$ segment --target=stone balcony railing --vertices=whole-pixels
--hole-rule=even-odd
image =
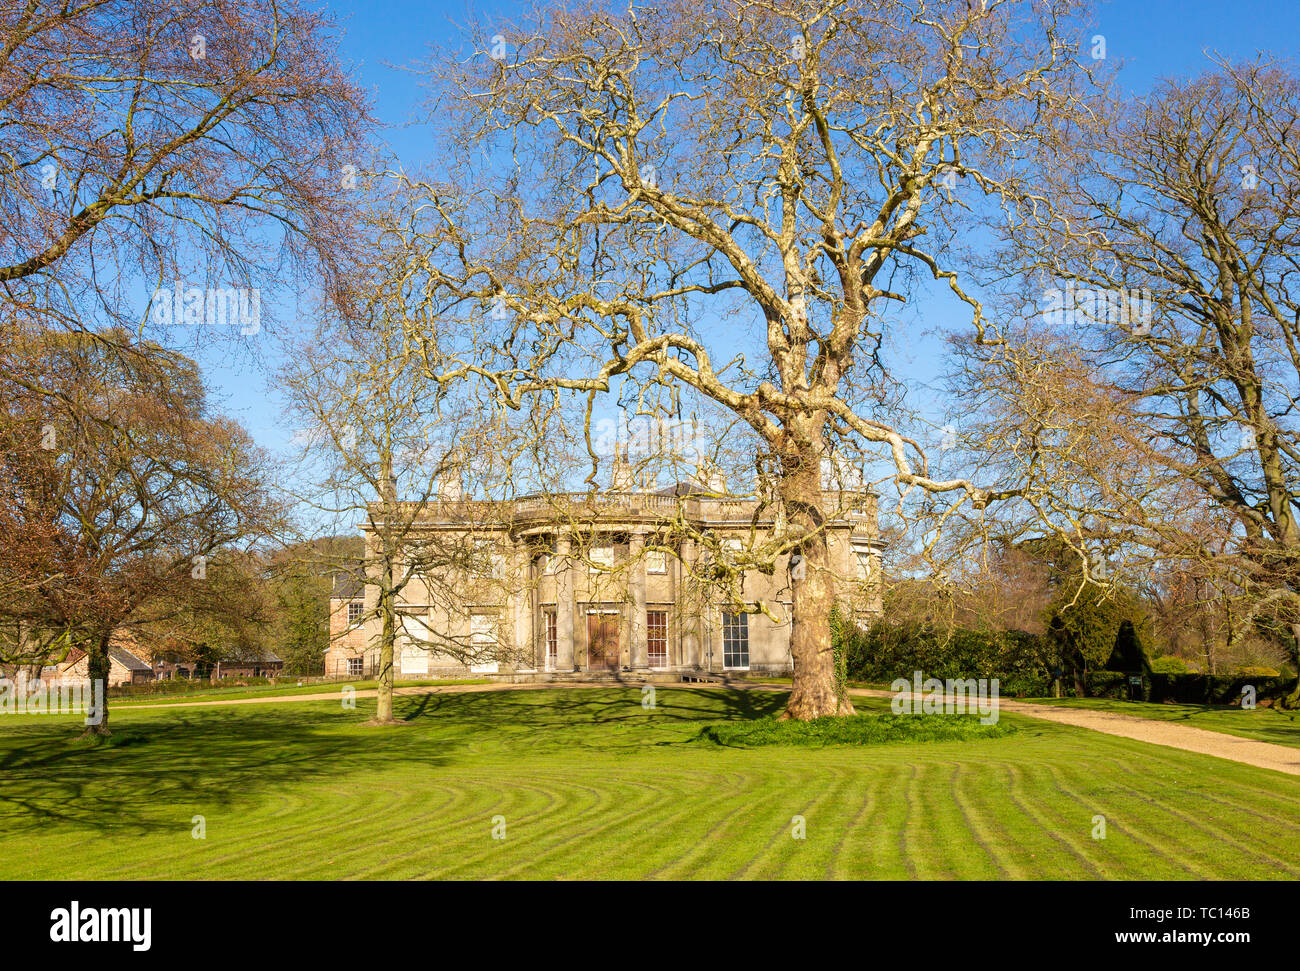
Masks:
[[[698,499],[691,497],[681,497],[643,492],[570,492],[552,494],[523,496],[513,501],[513,510],[516,514],[561,513],[589,510],[598,512],[603,515],[620,511],[654,512],[676,514],[680,503],[688,509],[698,504]]]
[[[425,518],[430,525],[497,527],[507,526],[524,527],[549,523],[602,521],[661,522],[681,518],[697,522],[750,522],[757,504],[755,499],[719,497],[705,494],[675,495],[643,491],[582,491],[528,495],[505,501],[468,499],[442,500],[428,505]],[[841,512],[841,517],[855,526],[855,532],[866,531],[874,533],[876,528],[876,496],[865,492],[854,494],[826,492],[823,505],[828,513]],[[776,511],[769,506],[759,523],[770,522]]]

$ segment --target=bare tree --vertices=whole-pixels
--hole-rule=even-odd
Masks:
[[[28,0],[0,7],[0,287],[0,320],[7,324],[56,322],[80,330],[89,319],[141,326],[139,289],[170,291],[193,272],[207,287],[272,286],[296,260],[330,276],[348,241],[349,184],[370,125],[364,98],[336,60],[331,19],[296,0],[179,0],[90,0],[68,3]]]
[[[1101,539],[1135,563],[1191,563],[1219,587],[1247,593],[1249,601],[1233,612],[1233,640],[1249,635],[1260,618],[1278,618],[1290,626],[1292,659],[1300,642],[1300,430],[1294,418],[1300,389],[1300,300],[1296,254],[1300,231],[1300,79],[1286,66],[1263,62],[1220,68],[1192,81],[1166,83],[1149,97],[1101,111],[1068,151],[1044,158],[1041,206],[1008,223],[1002,267],[1022,270],[1027,284],[1016,296],[1028,312],[1004,345],[975,352],[987,444],[998,443],[1009,477],[1029,482],[1024,491],[1041,517],[1082,540]]]
[[[291,353],[280,377],[287,392],[301,450],[295,498],[308,510],[307,527],[324,536],[361,527],[366,538],[364,556],[332,563],[334,570],[350,571],[372,592],[362,619],[379,618],[377,724],[392,724],[395,648],[400,636],[405,648],[429,650],[466,664],[494,660],[506,649],[500,643],[484,647],[441,626],[410,623],[401,606],[405,593],[418,591],[418,602],[438,605],[450,617],[465,616],[466,592],[476,585],[500,588],[502,600],[522,594],[497,558],[499,543],[490,540],[501,524],[501,506],[494,502],[493,483],[501,483],[498,460],[508,461],[509,441],[496,423],[479,415],[479,403],[441,387],[428,376],[403,320],[393,318],[383,289],[362,290],[358,279],[349,284],[350,306],[367,314],[364,322],[331,317]],[[453,531],[431,530],[429,521],[452,509],[461,528]]]
[[[679,1],[615,15],[597,6],[557,10],[526,24],[480,27],[475,56],[450,55],[431,66],[437,118],[449,120],[447,182],[422,185],[422,221],[401,244],[423,261],[435,283],[425,300],[469,319],[462,333],[439,345],[436,370],[445,381],[480,375],[511,408],[549,407],[558,391],[600,394],[619,388],[688,387],[740,420],[757,449],[756,470],[777,526],[753,558],[769,570],[797,550],[805,566],[793,583],[793,685],[786,716],[805,719],[853,710],[836,687],[829,626],[833,584],[824,529],[845,506],[825,491],[825,468],[877,463],[905,495],[919,490],[982,506],[995,497],[964,478],[932,478],[920,446],[886,421],[880,406],[890,382],[880,343],[912,291],[928,282],[967,310],[977,333],[985,326],[980,304],[960,283],[959,226],[985,199],[1024,194],[1015,166],[1039,151],[1074,105],[1076,4],[903,3],[892,0]]]
[[[14,502],[0,513],[0,588],[12,593],[0,605],[0,614],[25,632],[7,647],[18,653],[5,660],[58,661],[74,648],[86,652],[91,682],[108,680],[110,640],[117,634],[155,631],[173,617],[230,612],[229,584],[208,584],[208,572],[222,570],[222,556],[233,556],[276,529],[279,509],[269,498],[266,460],[239,426],[212,414],[194,362],[154,345],[134,343],[120,331],[103,343],[91,335],[51,333],[10,343],[0,370],[0,433],[21,447],[4,451],[2,477]],[[109,734],[107,709],[88,733]]]

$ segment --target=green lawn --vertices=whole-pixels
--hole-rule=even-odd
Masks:
[[[110,707],[139,705],[178,704],[194,701],[226,700],[265,696],[290,696],[312,694],[339,693],[346,684],[359,691],[377,688],[376,680],[334,681],[297,686],[284,679],[279,684],[267,685],[217,687],[185,692],[149,694],[143,693],[130,697],[110,697]],[[396,688],[437,686],[489,684],[491,679],[473,679],[396,681]]]
[[[1049,699],[1023,699],[1030,702],[1119,713],[1145,718],[1171,721],[1213,731],[1300,748],[1300,713],[1272,708],[1259,708],[1248,710],[1227,706],[1144,703],[1095,698],[1081,699],[1077,698]]]
[[[115,710],[113,746],[95,748],[73,740],[75,720],[50,716],[0,716],[0,877],[11,878],[962,878],[1295,878],[1300,875],[1300,778],[1007,714],[1018,731],[1001,738],[860,746],[734,748],[697,740],[702,725],[779,711],[782,694],[660,687],[655,710],[646,712],[636,689],[567,689],[436,695],[398,699],[409,724],[395,729],[364,727],[372,699],[347,712],[335,701],[183,709]],[[195,814],[206,816],[206,840],[191,838]],[[854,699],[862,710],[887,711],[887,700]],[[790,836],[795,815],[806,819],[806,840]],[[1107,838],[1091,838],[1097,814],[1106,816]],[[505,840],[491,838],[495,816],[505,817]]]

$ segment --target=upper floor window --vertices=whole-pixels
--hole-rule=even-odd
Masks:
[[[745,547],[744,541],[736,537],[724,538],[722,545],[724,550],[723,561],[735,569],[742,584],[747,580],[748,572],[742,565]]]
[[[592,564],[593,573],[599,567],[612,568],[614,564],[614,549],[612,544],[604,544],[591,547],[589,557]]]
[[[350,601],[347,606],[347,621],[349,626],[356,626],[361,622],[364,612],[364,604],[360,601]]]
[[[649,550],[646,554],[646,568],[648,573],[655,574],[663,574],[667,573],[667,557],[665,551],[661,550]]]
[[[550,575],[556,573],[557,563],[557,545],[556,541],[553,537],[542,543],[539,559],[539,566],[544,574]]]
[[[474,541],[476,569],[484,576],[501,577],[504,573],[504,557],[495,551],[495,545],[491,539],[477,539]]]
[[[865,579],[869,578],[871,574],[871,553],[868,551],[857,551],[856,553],[860,578]]]

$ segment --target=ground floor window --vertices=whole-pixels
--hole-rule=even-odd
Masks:
[[[554,671],[558,662],[558,620],[556,610],[552,609],[544,611],[546,647],[546,668]]]
[[[723,654],[724,668],[749,668],[748,613],[722,612],[723,640]]]
[[[400,674],[427,674],[429,669],[429,655],[425,646],[432,640],[432,632],[430,626],[424,619],[411,615],[405,615],[400,618],[404,635],[401,651]]]
[[[347,672],[349,677],[357,677],[362,675],[363,671],[363,658],[349,658],[347,661]]]
[[[652,667],[666,667],[668,663],[667,644],[667,612],[660,610],[648,610],[647,615],[647,630],[648,664]]]
[[[495,657],[498,649],[497,614],[477,613],[471,616],[471,646],[474,657],[470,665],[470,672],[475,673],[496,673],[500,667]]]

